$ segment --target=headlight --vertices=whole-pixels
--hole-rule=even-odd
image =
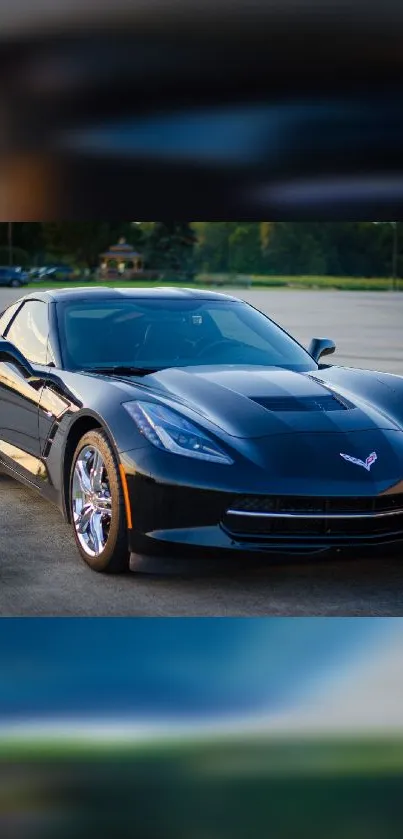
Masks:
[[[158,448],[172,453],[195,458],[206,461],[230,465],[233,463],[232,459],[227,455],[208,437],[198,428],[181,415],[172,410],[161,405],[145,402],[131,402],[122,404],[134,420],[140,432],[145,436],[148,441]]]

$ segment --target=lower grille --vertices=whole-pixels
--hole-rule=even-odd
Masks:
[[[367,540],[372,541],[403,537],[403,495],[378,497],[340,498],[268,497],[251,496],[235,499],[223,518],[222,524],[225,530],[239,540],[290,541],[351,542]]]

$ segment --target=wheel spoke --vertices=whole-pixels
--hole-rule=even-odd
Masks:
[[[89,525],[94,511],[92,505],[87,505],[83,507],[76,520],[76,527],[78,533],[83,534],[87,531]]]
[[[93,549],[96,554],[99,554],[103,550],[104,546],[104,538],[102,524],[102,513],[98,511],[94,511],[90,518],[90,533],[93,544]]]
[[[112,507],[112,500],[109,494],[103,493],[97,496],[97,508],[105,512],[110,518]]]
[[[102,489],[102,476],[104,468],[104,464],[101,455],[98,450],[95,450],[94,454],[92,467],[90,477],[91,491],[99,493]]]
[[[76,463],[75,471],[80,487],[81,491],[85,494],[91,493],[91,483],[89,474],[85,463],[82,459],[78,459]]]

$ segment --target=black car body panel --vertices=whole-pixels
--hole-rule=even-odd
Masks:
[[[135,290],[86,289],[36,293],[24,300],[37,300],[48,305],[50,366],[36,366],[36,379],[28,379],[10,363],[0,362],[0,457],[3,467],[57,504],[68,519],[68,472],[73,447],[87,429],[99,426],[105,430],[127,478],[133,527],[128,534],[130,549],[139,553],[196,549],[204,553],[208,549],[269,554],[310,553],[355,547],[385,549],[403,544],[403,378],[394,375],[316,364],[307,354],[307,369],[301,371],[245,364],[211,364],[169,368],[145,375],[115,375],[64,369],[58,305],[67,300],[102,300],[119,295],[124,298],[234,300],[223,295],[183,290]],[[167,406],[205,433],[232,461],[231,465],[198,460],[159,449],[146,439],[123,404],[138,401]]]

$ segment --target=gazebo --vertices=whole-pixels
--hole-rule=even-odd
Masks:
[[[143,272],[144,266],[144,259],[143,255],[137,252],[122,237],[116,245],[110,247],[108,251],[100,255],[101,262],[100,271],[101,275],[105,277],[112,277],[121,276],[130,279],[137,274]]]

